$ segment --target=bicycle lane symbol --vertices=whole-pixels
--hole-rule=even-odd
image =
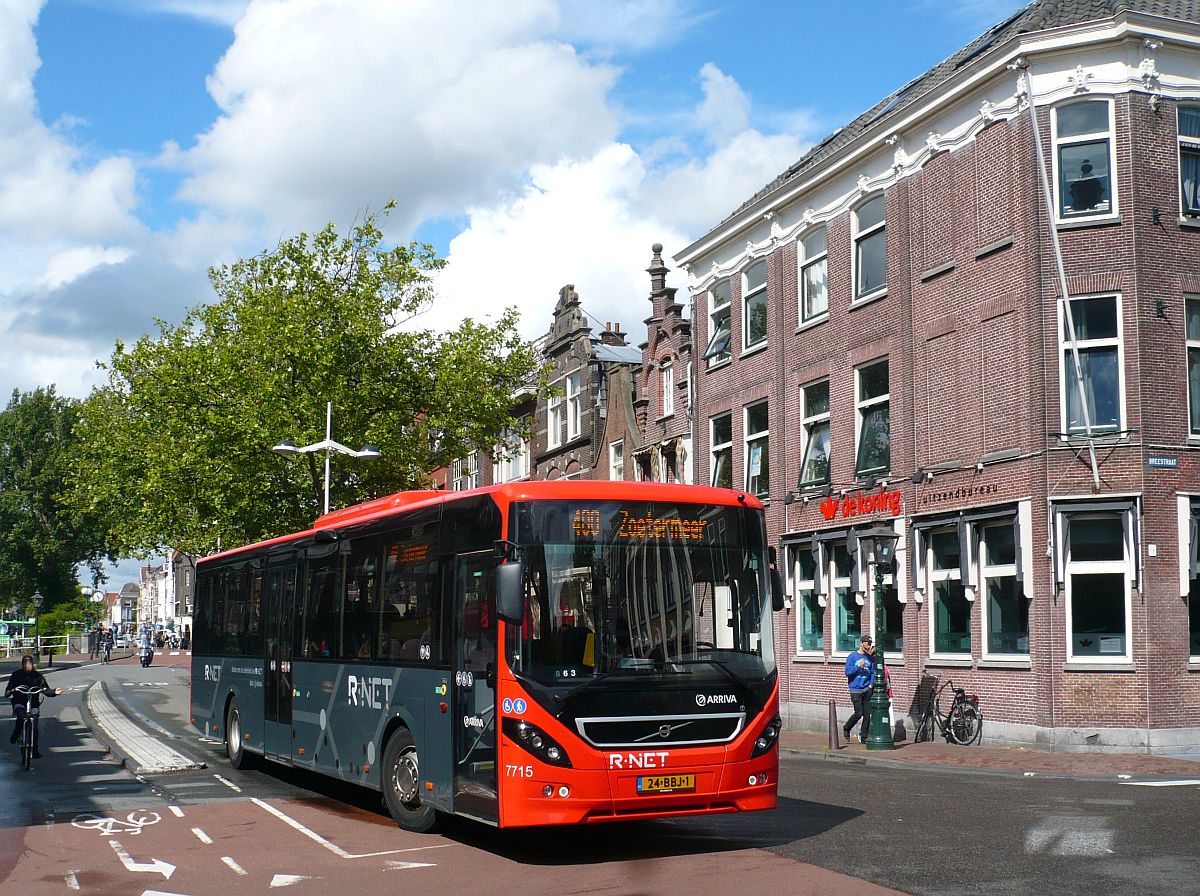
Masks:
[[[127,814],[124,820],[87,813],[75,816],[70,824],[78,829],[97,831],[102,837],[110,837],[117,834],[139,835],[144,827],[161,822],[161,816],[156,812],[145,810],[136,810]]]

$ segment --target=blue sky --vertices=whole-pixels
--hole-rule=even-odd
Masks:
[[[824,136],[1021,6],[1008,0],[900,0],[849,4],[673,0],[508,0],[87,0],[5,0],[0,5],[0,335],[0,391],[55,383],[65,394],[86,395],[115,339],[131,340],[207,297],[206,268],[269,248],[283,236],[352,220],[363,209],[397,199],[387,234],[431,241],[450,262],[438,285],[441,298],[420,322],[434,329],[517,304],[529,337],[544,331],[560,285],[573,282],[594,318],[634,325],[642,319],[650,243],[663,242],[668,255],[695,239]]]

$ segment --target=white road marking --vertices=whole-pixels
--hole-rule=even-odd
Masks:
[[[1178,780],[1148,781],[1122,781],[1119,783],[1131,786],[1156,787],[1164,787],[1195,786],[1200,785],[1200,779],[1182,779]]]
[[[172,805],[167,808],[176,816],[181,818],[184,817],[184,813],[180,807]]]
[[[148,863],[136,862],[117,840],[110,840],[109,843],[120,859],[127,871],[138,872],[161,873],[165,879],[169,879],[177,867],[162,860],[154,859]]]
[[[154,890],[145,890],[140,896],[183,896],[183,894],[168,893],[166,892]]]
[[[317,879],[310,876],[298,875],[275,874],[270,883],[270,888],[284,887],[292,885],[308,879]]]
[[[1114,831],[1108,827],[1108,819],[1102,816],[1059,816],[1046,818],[1038,825],[1028,830],[1025,839],[1025,853],[1043,853],[1060,856],[1103,857],[1114,853]]]
[[[80,891],[80,885],[77,878],[77,871],[71,870],[65,876],[65,882],[68,889],[75,891]]]
[[[402,870],[425,867],[435,867],[434,863],[418,863],[398,861],[387,861],[385,864],[385,871]]]
[[[214,774],[214,778],[231,789],[236,792],[242,792],[242,789],[238,786],[225,778],[217,774]]]
[[[347,859],[354,859],[450,847],[458,844],[440,844],[413,848],[389,850],[364,854],[352,854],[325,839],[278,809],[257,798],[251,798],[251,802],[259,806],[275,816],[293,828],[342,858]]]
[[[231,857],[224,856],[220,859],[238,875],[243,876],[249,875],[247,871]]]
[[[214,842],[212,840],[200,827],[195,827],[190,830],[203,844],[210,845]]]

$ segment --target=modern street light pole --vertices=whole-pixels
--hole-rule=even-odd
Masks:
[[[884,568],[892,564],[897,533],[891,527],[877,526],[858,533],[860,544],[864,539],[871,545],[875,571],[874,607],[875,627],[874,639],[875,643],[875,676],[869,712],[869,730],[866,745],[867,750],[889,750],[894,748],[887,692],[883,640],[886,630],[884,624],[883,591]]]
[[[282,456],[292,456],[324,450],[326,454],[324,465],[324,513],[329,513],[330,505],[330,477],[331,455],[334,451],[352,457],[369,460],[380,457],[379,449],[367,444],[358,452],[332,440],[332,402],[327,402],[327,416],[326,435],[323,441],[300,447],[295,446],[291,440],[283,440],[272,448],[273,452]]]

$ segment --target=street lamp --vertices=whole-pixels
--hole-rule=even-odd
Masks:
[[[31,599],[35,609],[35,654],[36,658],[35,662],[40,663],[41,648],[40,641],[40,608],[45,598],[36,589]]]
[[[358,451],[349,448],[333,440],[331,435],[332,421],[332,402],[327,402],[327,423],[325,440],[298,448],[291,440],[283,440],[271,449],[274,453],[284,456],[292,456],[324,450],[326,454],[324,472],[324,513],[329,514],[330,494],[330,467],[331,455],[333,451],[352,457],[368,460],[380,457],[380,450],[368,444]]]
[[[869,750],[893,750],[891,723],[887,693],[883,644],[885,632],[884,624],[883,589],[884,568],[892,565],[897,534],[893,529],[885,526],[877,526],[857,533],[860,543],[865,540],[871,547],[875,571],[874,609],[875,623],[875,676],[872,696],[869,709],[869,730],[865,746]]]

